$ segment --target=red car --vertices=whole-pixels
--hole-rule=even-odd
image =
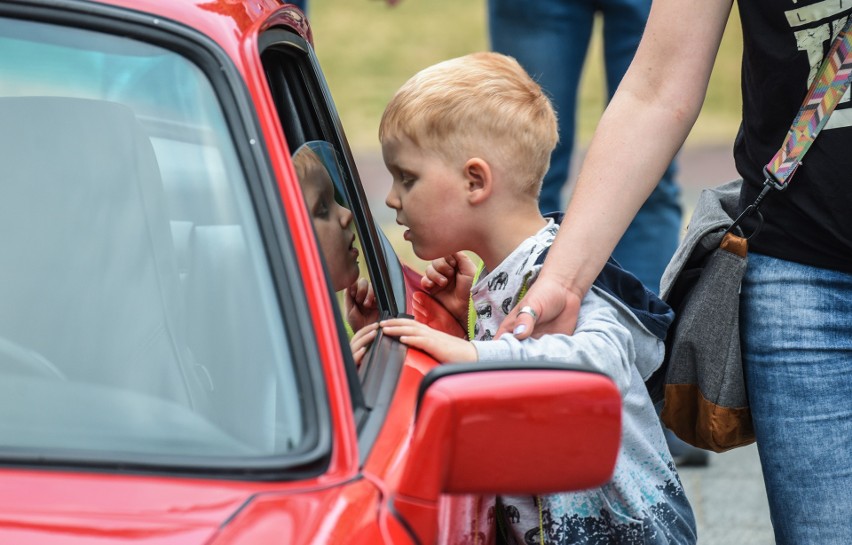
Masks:
[[[493,523],[477,506],[482,496],[499,492],[541,493],[597,486],[612,475],[620,434],[620,396],[607,377],[562,366],[512,363],[443,365],[380,334],[358,368],[353,361],[347,327],[290,156],[308,142],[325,153],[337,203],[348,208],[359,240],[343,253],[359,257],[360,274],[371,281],[381,317],[407,314],[416,285],[372,217],[346,140],[312,48],[309,26],[297,8],[271,0],[10,0],[0,7],[0,544],[387,544],[476,543]]]

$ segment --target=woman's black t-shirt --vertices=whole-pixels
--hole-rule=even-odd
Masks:
[[[743,27],[744,47],[742,72],[743,120],[734,148],[736,168],[745,181],[740,202],[741,209],[753,202],[764,185],[763,169],[778,150],[834,37],[841,29],[852,10],[852,0],[739,0],[738,4]],[[852,272],[852,114],[852,104],[848,90],[790,180],[790,186],[783,192],[772,191],[761,207],[765,222],[759,235],[750,241],[750,249],[763,254],[818,267]],[[743,223],[746,233],[752,232],[756,222],[754,216]]]

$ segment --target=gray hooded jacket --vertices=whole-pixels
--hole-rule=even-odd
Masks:
[[[597,286],[593,287],[582,302],[574,335],[554,334],[520,341],[508,334],[493,340],[493,333],[521,296],[522,286],[533,284],[541,267],[539,256],[549,248],[559,227],[551,221],[546,227],[525,241],[497,268],[478,280],[471,292],[477,315],[473,342],[481,361],[509,360],[562,362],[605,373],[613,379],[622,394],[622,442],[612,481],[599,488],[541,497],[541,511],[533,496],[503,496],[503,503],[512,514],[510,538],[519,543],[540,543],[539,535],[544,532],[544,542],[556,544],[601,542],[687,545],[696,541],[694,517],[673,463],[656,413],[644,383],[644,378],[660,365],[664,351],[663,340],[649,329],[616,297]]]

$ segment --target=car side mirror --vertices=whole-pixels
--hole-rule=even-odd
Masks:
[[[608,481],[613,473],[621,437],[621,396],[613,382],[605,375],[557,364],[513,363],[448,364],[435,368],[423,380],[418,398],[418,408],[407,461],[392,506],[423,545],[433,543],[437,537],[438,502],[442,494],[545,494],[596,487]]]

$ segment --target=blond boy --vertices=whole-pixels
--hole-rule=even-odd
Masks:
[[[639,291],[624,294],[597,283],[583,301],[574,335],[554,334],[520,341],[509,335],[493,339],[498,325],[536,278],[545,255],[559,227],[556,220],[541,216],[536,201],[557,138],[556,119],[550,101],[514,59],[494,53],[478,53],[436,64],[414,75],[394,96],[381,119],[380,138],[385,162],[394,179],[385,203],[397,212],[397,222],[407,228],[404,235],[420,259],[433,260],[422,283],[465,327],[471,301],[476,317],[470,340],[454,337],[412,320],[396,319],[381,322],[384,332],[445,362],[489,360],[545,360],[569,363],[609,374],[623,395],[622,444],[614,476],[608,484],[592,490],[539,497],[502,496],[502,525],[511,544],[611,543],[684,544],[695,543],[695,523],[643,380],[661,363],[668,310],[627,273],[617,283]],[[482,259],[484,268],[474,284],[475,268],[463,251],[472,251]],[[636,301],[649,303],[638,308]]]

